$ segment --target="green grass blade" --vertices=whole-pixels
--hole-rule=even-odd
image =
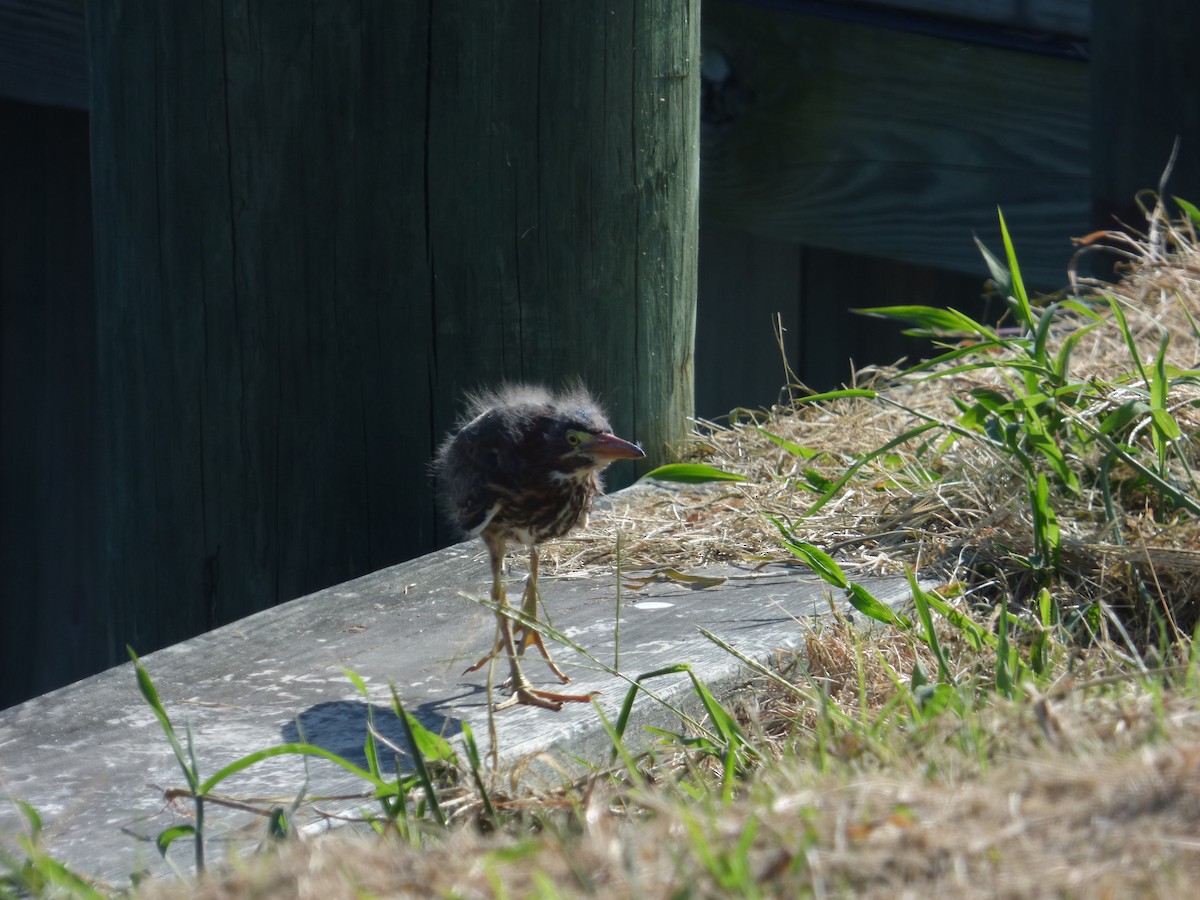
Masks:
[[[307,743],[297,742],[273,746],[245,755],[227,765],[201,783],[195,791],[201,795],[210,794],[216,786],[228,778],[243,771],[264,760],[285,755],[311,756],[326,759],[373,786],[375,790],[375,797],[395,793],[395,786],[344,758],[322,747]]]
[[[440,826],[444,828],[447,824],[447,820],[438,800],[437,793],[427,766],[422,744],[418,742],[414,720],[404,708],[394,683],[390,686],[394,706],[408,742],[410,754],[418,780],[424,791],[430,810]]]
[[[901,305],[852,310],[869,317],[893,319],[911,323],[932,336],[956,336],[965,333],[980,337],[989,342],[1000,342],[999,336],[990,328],[955,309],[917,305]]]
[[[759,426],[755,426],[758,432],[789,453],[805,460],[812,460],[825,452],[802,446],[773,433]]]
[[[1187,216],[1192,223],[1193,227],[1200,228],[1200,208],[1190,202],[1183,199],[1177,196],[1171,195],[1174,201]]]
[[[943,683],[953,683],[946,655],[937,636],[934,626],[931,611],[931,605],[926,593],[918,582],[913,569],[906,569],[906,573],[910,586],[910,590],[926,640],[937,660],[939,673],[939,681]]]
[[[888,606],[880,601],[862,585],[858,583],[851,583],[847,589],[847,600],[860,612],[874,620],[906,630],[911,629],[911,624],[907,618],[898,614]]]
[[[1011,296],[1015,304],[1014,311],[1023,327],[1034,333],[1037,329],[1038,321],[1034,314],[1023,282],[1015,249],[1002,211],[998,209],[998,216],[1011,284]]]
[[[943,427],[941,422],[925,422],[906,431],[867,454],[857,459],[805,513],[805,517],[813,515],[834,498],[845,484],[850,481],[861,468],[875,459],[886,454],[896,447],[934,428]]]
[[[196,828],[188,823],[183,825],[175,826],[166,829],[159,834],[155,840],[156,847],[161,856],[165,857],[171,844],[176,840],[180,838],[194,837],[196,834]]]
[[[636,695],[643,690],[643,682],[655,678],[677,674],[690,674],[691,668],[689,664],[681,663],[660,668],[638,675],[633,681],[622,704],[614,730],[618,743],[614,743],[614,747],[610,759],[610,765],[617,759],[619,742],[623,741]]]
[[[498,821],[495,809],[491,800],[490,793],[484,783],[482,776],[481,758],[472,730],[467,722],[463,720],[462,724],[463,742],[473,780],[480,794],[485,812],[492,824]]]
[[[825,582],[845,590],[849,589],[850,583],[841,568],[829,554],[811,544],[795,539],[782,523],[772,517],[766,516],[781,532],[783,543],[791,553],[801,560]]]
[[[974,241],[984,260],[989,272],[989,276],[999,290],[1007,296],[1011,291],[1011,278],[1010,273],[1004,262],[999,259],[978,237],[974,235]]]
[[[1149,390],[1150,380],[1142,361],[1133,334],[1129,326],[1120,303],[1113,294],[1108,294],[1107,299],[1132,360],[1140,375],[1141,379]]]
[[[719,482],[744,482],[748,480],[746,476],[725,471],[705,464],[685,463],[675,463],[661,466],[643,475],[638,481],[654,480],[688,484]]]
[[[127,651],[135,667],[137,683],[140,693],[158,721],[178,762],[190,790],[198,793],[198,776],[189,763],[184,749],[159,697],[157,690],[147,671],[131,647],[127,647]]]
[[[365,697],[369,697],[369,692],[366,684],[360,675],[348,668],[343,667],[342,672],[347,677],[358,692]]]
[[[835,400],[859,398],[864,399],[874,399],[878,396],[876,391],[868,389],[848,388],[813,394],[796,398],[794,403],[801,404],[817,403]]]

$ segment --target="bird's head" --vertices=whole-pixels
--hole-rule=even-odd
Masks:
[[[552,470],[563,477],[570,477],[578,473],[601,470],[617,459],[641,459],[646,455],[640,447],[613,434],[606,420],[593,410],[583,409],[566,413],[558,411],[550,417],[546,431],[546,454],[553,459]]]

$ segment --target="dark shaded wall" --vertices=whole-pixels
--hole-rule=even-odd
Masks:
[[[616,429],[645,443],[651,465],[682,438],[692,407],[698,189],[699,12],[696,0],[623,0],[601,6],[508,0],[492,3],[197,2],[182,4],[99,0],[88,5],[95,219],[101,515],[105,546],[98,593],[114,646],[144,651],[430,549],[455,536],[438,521],[428,466],[434,448],[459,414],[464,391],[503,380],[584,381],[607,402]]]
[[[0,707],[102,669],[109,661],[103,612],[95,602],[99,545],[95,332],[87,113],[0,99],[0,310]]]
[[[1188,0],[1164,0],[1151,4],[1132,4],[1118,0],[1092,0],[1092,58],[1104,62],[1091,68],[1091,104],[1093,147],[1092,191],[1095,228],[1110,228],[1122,223],[1136,227],[1144,221],[1136,199],[1137,192],[1157,189],[1178,138],[1179,154],[1166,191],[1200,205],[1200,98],[1196,97],[1200,78],[1200,56],[1194,47],[1200,32],[1200,5]]]

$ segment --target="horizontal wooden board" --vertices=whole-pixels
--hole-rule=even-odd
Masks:
[[[1036,284],[1052,288],[1064,282],[1073,237],[1087,232],[1090,219],[1090,144],[1087,64],[714,0],[704,5],[703,41],[708,78],[702,130],[702,220],[785,240],[971,273],[984,272],[973,234],[998,247],[996,207],[1002,207],[1018,245],[1025,274]]]
[[[384,738],[405,747],[403,732],[392,712],[389,682],[424,726],[454,738],[469,721],[483,752],[487,751],[486,672],[459,674],[487,648],[494,633],[494,616],[469,598],[487,594],[487,567],[479,543],[468,543],[378,572],[263,612],[155,653],[143,660],[176,727],[190,725],[203,778],[245,754],[302,738],[364,766],[363,745],[369,715]],[[162,789],[184,786],[183,778],[154,716],[139,695],[131,665],[127,664],[0,713],[0,783],[7,793],[36,807],[46,823],[41,846],[66,864],[117,887],[127,886],[130,873],[142,869],[169,875],[152,842],[161,829],[187,821],[186,804],[176,810],[164,803]],[[599,690],[604,716],[614,722],[632,678],[673,663],[691,663],[696,676],[722,697],[745,680],[740,662],[698,633],[702,626],[748,655],[764,659],[776,648],[802,648],[805,620],[829,613],[828,586],[794,567],[776,566],[764,572],[722,570],[726,583],[702,589],[669,582],[622,592],[618,634],[616,576],[594,579],[543,577],[541,586],[553,623],[607,667],[617,661],[620,677],[564,647],[554,653],[581,691]],[[605,760],[611,745],[593,707],[576,704],[557,714],[524,706],[497,715],[500,755],[513,761],[542,751],[569,768],[573,758]],[[255,766],[220,787],[225,796],[286,798],[362,792],[365,785],[329,763],[280,756]],[[248,852],[264,837],[264,824],[250,814],[208,805],[209,858],[218,858],[231,847]],[[642,693],[630,721],[626,743],[636,751],[655,739],[643,725],[679,730],[682,722],[671,710]],[[694,696],[686,674],[649,681],[652,692],[676,706]],[[905,578],[864,580],[881,601],[900,606],[910,597]],[[13,804],[0,804],[0,843],[23,832],[21,815]],[[323,822],[306,806],[292,817],[292,826],[317,831]],[[171,861],[189,869],[192,847],[184,839],[171,846]],[[357,692],[343,670],[354,670],[368,684],[368,697]],[[367,800],[320,805],[356,813]],[[541,684],[549,673],[533,658],[527,670]]]
[[[33,104],[78,109],[87,109],[89,76],[85,31],[85,0],[0,0],[0,95]]]
[[[852,0],[847,6],[872,6],[905,11],[925,15],[983,23],[1005,29],[1024,29],[1086,39],[1090,31],[1091,3],[1080,0],[982,0],[872,0],[868,3]]]

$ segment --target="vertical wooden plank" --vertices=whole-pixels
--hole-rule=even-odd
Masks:
[[[1200,6],[1189,0],[1165,0],[1152,4],[1133,4],[1110,0],[1093,0],[1090,81],[1093,160],[1093,206],[1095,227],[1110,228],[1119,222],[1138,227],[1145,221],[1134,198],[1138,191],[1157,189],[1177,137],[1181,140],[1179,157],[1166,191],[1200,204],[1200,168],[1194,163],[1200,153],[1200,107],[1194,101],[1194,86],[1200,82],[1200,60],[1195,51],[1195,40],[1200,31]]]
[[[636,223],[637,377],[635,390],[634,431],[645,444],[649,456],[644,465],[656,465],[665,459],[668,448],[678,445],[684,436],[694,404],[694,334],[698,244],[700,0],[649,0],[635,4],[634,33],[634,192],[638,202]]]
[[[691,404],[697,174],[698,23],[695,0],[630,0],[583,12],[539,2],[400,4],[203,2],[165,5],[132,0],[89,4],[97,235],[105,546],[104,593],[112,609],[109,644],[149,648],[427,549],[440,539],[426,463],[454,417],[462,390],[506,378],[583,379],[612,405],[618,430],[643,440],[656,457],[682,435]]]
[[[0,708],[102,668],[108,659],[94,588],[97,539],[94,299],[88,168],[88,121],[84,112],[43,107],[0,98],[0,134],[19,137],[0,142],[0,369]]]
[[[425,469],[431,452],[428,341],[431,334],[424,223],[424,17],[392,5],[366,11],[327,1],[304,7],[206,3],[177,7],[132,3],[97,3],[91,27],[101,304],[101,355],[105,434],[106,589],[113,614],[111,643],[157,646],[291,597],[433,547],[434,499]]]
[[[800,334],[801,351],[797,374],[813,390],[829,390],[849,382],[852,370],[871,364],[888,365],[905,358],[911,363],[930,355],[931,343],[902,335],[903,324],[855,314],[851,309],[893,305],[920,305],[952,307],[988,322],[1001,310],[988,310],[982,296],[985,274],[975,277],[944,270],[829,250],[805,247],[803,261],[803,287]]]
[[[801,246],[705,223],[701,228],[696,336],[696,414],[706,418],[722,417],[736,407],[767,407],[777,402],[786,380],[783,353],[793,367],[800,365]],[[776,342],[772,322],[780,314],[785,331],[782,351]]]
[[[431,280],[436,307],[435,384],[435,422],[444,429],[452,423],[453,399],[472,388],[505,379],[562,382],[579,376],[608,404],[617,429],[644,441],[654,464],[684,433],[693,402],[692,373],[698,182],[698,11],[694,0],[578,5],[515,1],[485,5],[438,3],[431,19],[429,169]]]

